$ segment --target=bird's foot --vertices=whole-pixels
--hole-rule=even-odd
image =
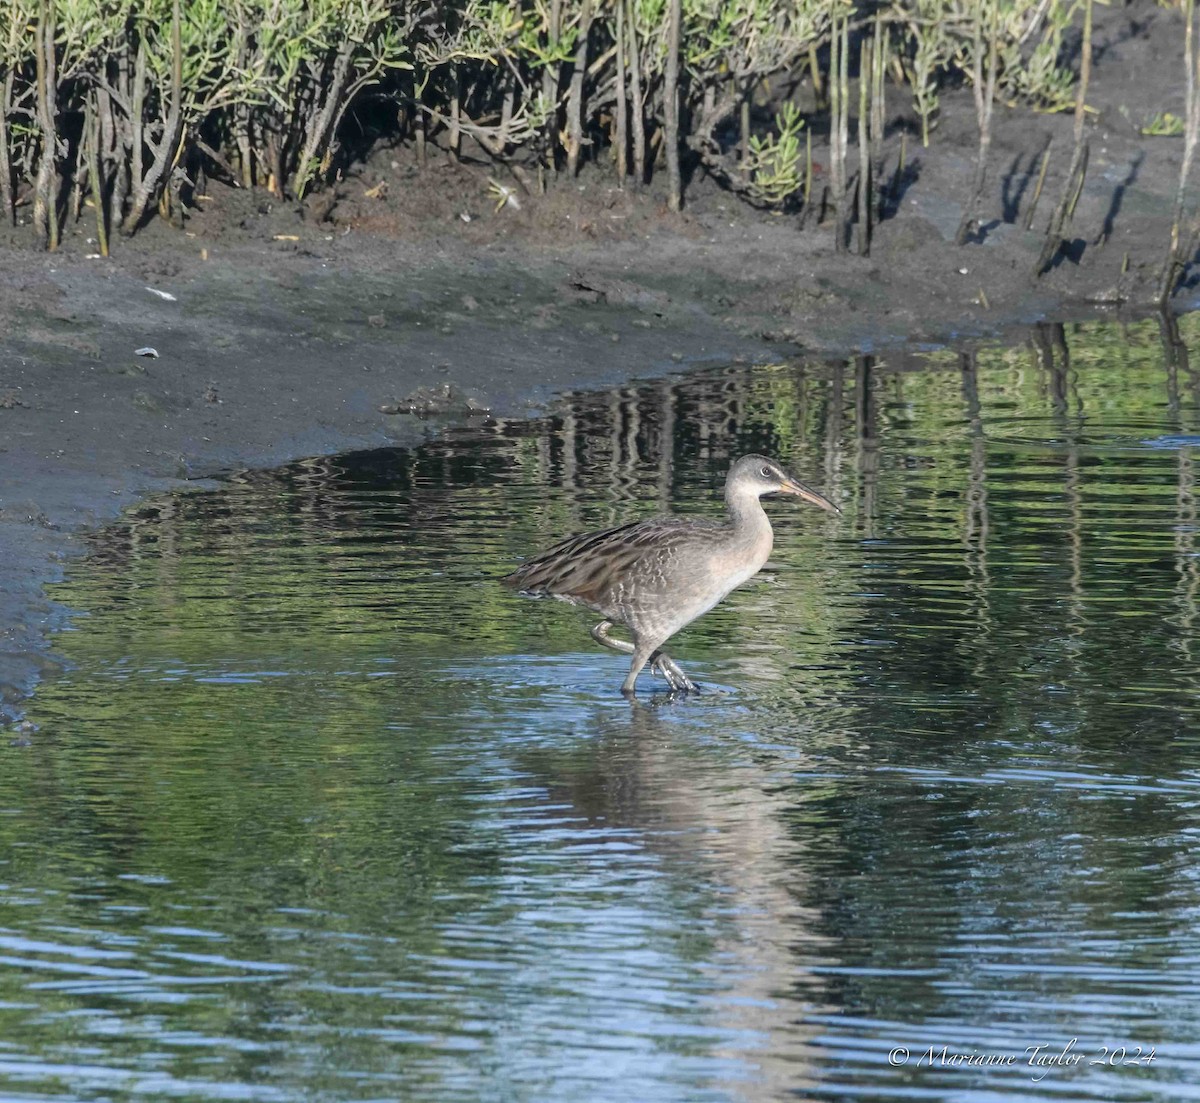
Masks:
[[[651,671],[665,679],[673,692],[696,693],[700,692],[699,686],[689,678],[675,661],[665,654],[661,654],[651,663]]]

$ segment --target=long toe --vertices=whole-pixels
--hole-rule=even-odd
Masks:
[[[699,687],[689,679],[680,666],[667,656],[662,656],[659,661],[662,672],[672,690],[691,693],[699,693]]]
[[[667,655],[660,655],[651,663],[651,673],[663,678],[672,692],[677,692],[682,688],[679,677],[682,672],[674,662]]]

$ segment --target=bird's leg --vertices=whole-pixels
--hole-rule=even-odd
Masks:
[[[622,640],[616,639],[608,635],[608,631],[613,625],[612,621],[604,620],[591,629],[591,634],[594,639],[604,646],[625,654],[633,654],[635,649],[633,644]]]
[[[633,692],[632,686],[640,669],[648,660],[651,664],[651,671],[664,678],[673,692],[699,692],[699,687],[689,679],[685,673],[669,655],[657,649],[652,649],[632,670],[621,690],[627,694]],[[613,622],[606,620],[596,625],[591,631],[593,638],[602,645],[625,654],[637,655],[634,644],[608,636],[608,630],[613,626]]]
[[[651,653],[650,649],[643,649],[640,653],[633,643],[613,638],[607,634],[614,623],[605,619],[590,630],[593,638],[602,645],[622,653],[634,656],[630,671],[622,686],[622,693],[629,697],[635,695],[635,686],[637,675],[648,660],[658,656],[657,652]]]
[[[631,648],[633,656],[629,672],[621,687],[622,693],[629,698],[636,695],[636,679],[641,670],[652,657],[656,653],[652,647],[641,643]]]

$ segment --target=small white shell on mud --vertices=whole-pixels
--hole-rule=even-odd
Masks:
[[[157,289],[148,286],[144,289],[152,294],[159,297],[164,300],[172,302],[177,301],[176,296],[168,292]]]
[[[155,348],[147,346],[135,350],[135,355],[140,357],[159,358],[159,353]]]

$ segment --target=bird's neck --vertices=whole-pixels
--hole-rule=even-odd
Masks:
[[[771,524],[757,494],[733,494],[727,491],[726,501],[732,533],[736,538],[755,543],[765,542],[769,544],[773,535]]]

